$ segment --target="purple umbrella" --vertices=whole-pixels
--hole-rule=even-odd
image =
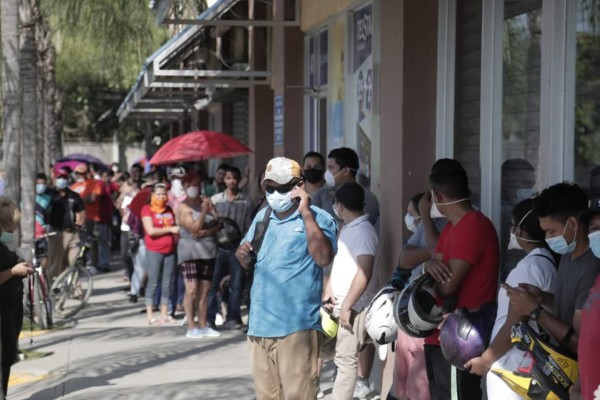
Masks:
[[[71,166],[73,162],[80,163],[90,164],[94,164],[99,170],[108,170],[108,166],[102,161],[98,158],[88,154],[78,153],[74,153],[69,155],[68,155],[61,158],[56,161],[56,165],[60,164],[67,165]]]

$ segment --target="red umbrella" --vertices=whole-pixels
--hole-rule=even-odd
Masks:
[[[156,153],[149,162],[156,165],[198,161],[210,158],[229,158],[245,154],[253,153],[249,148],[230,135],[209,131],[195,131],[174,138],[165,143]]]

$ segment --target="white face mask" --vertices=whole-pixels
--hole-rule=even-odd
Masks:
[[[334,175],[328,170],[327,170],[324,175],[324,178],[326,186],[333,187],[337,186],[336,185],[335,182],[335,178],[341,171],[341,170],[337,173]]]
[[[343,220],[337,208],[336,209],[336,204],[338,203],[335,203],[333,207],[332,206],[335,215],[337,219],[342,220]]]
[[[508,246],[508,250],[523,250],[523,249],[519,243],[515,234],[511,232],[510,234],[510,238]]]
[[[437,206],[440,205],[450,205],[458,203],[465,201],[470,200],[470,198],[465,198],[449,202],[440,203],[436,203],[435,204],[433,190],[431,193],[431,199],[432,205],[430,213],[431,218],[445,218],[446,216],[440,212]]]
[[[175,196],[179,197],[186,193],[185,192],[185,191],[182,184],[181,179],[173,179],[171,182],[171,191]]]
[[[406,226],[408,230],[414,233],[417,231],[417,226],[415,222],[415,217],[410,214],[411,213],[406,213],[405,217],[404,218]]]
[[[57,189],[61,190],[65,189],[68,185],[68,180],[64,178],[57,178],[56,183],[56,185]]]
[[[291,191],[286,193],[282,194],[276,191],[270,194],[266,193],[266,199],[269,205],[273,211],[278,212],[284,212],[289,210],[293,206],[293,202],[291,198]]]
[[[198,198],[199,194],[200,194],[200,190],[198,186],[189,186],[185,191],[187,195],[189,198],[194,199]]]

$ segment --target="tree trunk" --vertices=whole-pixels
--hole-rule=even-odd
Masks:
[[[3,66],[2,71],[3,103],[3,168],[5,172],[4,183],[5,195],[11,198],[18,204],[20,203],[20,140],[21,136],[20,121],[19,68],[18,8],[17,0],[0,0],[2,51]]]
[[[37,50],[35,34],[36,25],[38,18],[37,0],[19,0],[20,34],[20,72],[22,91],[22,146],[21,169],[21,207],[22,217],[21,222],[22,248],[33,248],[35,213],[35,189],[37,162],[37,140],[38,118],[37,87]]]
[[[53,133],[54,117],[55,90],[54,86],[55,62],[55,58],[56,54],[51,42],[51,31],[46,20],[41,19],[37,26],[37,31],[36,35],[38,58],[38,81],[42,90],[38,94],[38,102],[40,106],[38,117],[41,135],[41,139],[38,143],[38,147],[41,144],[41,150],[38,148],[38,154],[42,153],[44,170],[48,169],[50,165],[55,159],[52,154],[51,141],[51,137]]]

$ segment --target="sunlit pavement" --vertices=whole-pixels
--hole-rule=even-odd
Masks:
[[[161,400],[206,399],[255,399],[245,334],[240,330],[223,330],[219,338],[189,339],[185,337],[186,328],[176,324],[165,326],[147,326],[145,314],[139,312],[144,308],[143,298],[136,304],[129,303],[124,288],[128,284],[122,280],[123,272],[119,262],[115,259],[112,265],[113,272],[94,276],[93,292],[89,304],[70,321],[58,321],[63,327],[48,332],[22,331],[20,342],[21,350],[46,357],[25,360],[13,365],[9,387],[8,400],[82,399],[86,400],[127,399]],[[327,362],[321,377],[321,388],[329,400],[331,391],[332,362]]]

